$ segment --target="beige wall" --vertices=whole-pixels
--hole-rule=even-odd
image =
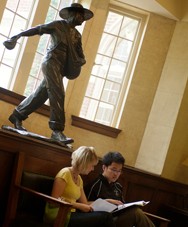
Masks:
[[[142,46],[140,54],[138,60],[133,78],[124,112],[125,130],[125,135],[129,142],[128,150],[132,157],[131,164],[134,166],[139,154],[141,156],[143,152],[140,148],[148,121],[151,109],[156,93],[161,74],[166,58],[173,33],[175,25],[175,21],[153,14],[151,14]],[[148,170],[148,160],[150,160],[149,163],[153,163],[155,158],[155,154],[152,149],[147,150],[147,157],[138,167],[143,169]],[[150,137],[150,140],[147,140],[147,147],[151,144],[151,148],[153,145]]]
[[[145,35],[136,66],[120,125],[122,131],[119,136],[115,139],[82,129],[75,127],[71,125],[71,114],[78,115],[83,97],[86,87],[97,48],[100,38],[100,33],[104,26],[106,15],[106,11],[109,1],[93,0],[91,7],[95,14],[94,18],[86,23],[86,25],[83,36],[83,45],[87,61],[87,64],[83,67],[81,76],[75,80],[69,83],[66,93],[66,121],[65,134],[75,140],[73,147],[76,148],[81,145],[86,145],[95,147],[99,156],[103,156],[104,153],[110,150],[118,150],[125,156],[127,164],[131,166],[135,166],[139,156],[144,153],[141,147],[151,113],[152,106],[158,90],[158,86],[162,75],[165,75],[164,67],[168,62],[168,67],[175,66],[178,62],[181,53],[171,63],[168,57],[170,44],[174,49],[179,48],[179,43],[186,42],[185,38],[182,34],[186,33],[187,23],[176,25],[175,21],[153,14],[150,15],[148,24]],[[186,113],[187,103],[186,98],[187,91],[185,91],[179,111],[177,121],[175,119],[174,125],[166,152],[163,163],[159,162],[160,168],[163,168],[162,176],[182,182],[186,182],[186,174],[187,168],[179,163],[186,157],[187,132],[185,126],[187,122]],[[30,131],[46,136],[50,136],[51,132],[48,126],[48,118],[34,113],[24,122],[24,126]],[[0,101],[1,114],[0,115],[0,125],[11,125],[7,119],[15,106]],[[148,158],[153,163],[157,164],[161,157],[156,155],[154,150],[148,149],[145,161],[143,159],[140,167],[147,170]],[[153,142],[151,138],[145,141],[150,147],[154,146]],[[173,42],[171,45],[171,40],[178,40],[178,35],[184,37],[178,42]],[[181,73],[180,68],[176,78],[178,80]],[[177,30],[174,31],[175,25]],[[160,140],[163,135],[159,136]],[[172,55],[176,53],[172,51]],[[172,83],[167,86],[172,86]],[[186,67],[183,69],[186,71]]]
[[[177,22],[172,39],[161,75],[158,87],[154,99],[142,142],[137,159],[136,167],[160,174],[166,178],[175,180],[184,183],[188,183],[188,166],[182,164],[188,156],[187,151],[187,110],[187,90],[188,68],[187,62],[188,56],[188,48],[187,44],[188,36],[188,22]]]
[[[24,126],[28,131],[41,135],[48,137],[51,135],[51,131],[48,126],[48,117],[41,116],[41,115],[36,113],[32,113],[27,120],[24,121]],[[8,118],[10,114],[14,110],[15,106],[5,103],[7,102],[1,101],[0,102],[0,110],[1,108],[0,117],[0,126],[5,125],[11,126],[12,128],[12,124],[9,122]]]
[[[171,13],[177,18],[180,19],[182,19],[183,11],[185,9],[184,6],[186,0],[156,0],[157,2]]]
[[[188,22],[188,1],[186,0],[184,0],[184,5],[182,15],[182,20]]]
[[[6,0],[1,0],[0,13],[0,21],[2,16],[4,9],[4,8],[6,4]]]
[[[168,56],[166,63],[169,69],[168,72],[171,72],[171,79],[169,78],[168,82],[168,86],[172,88],[174,94],[173,97],[173,101],[178,107],[178,111],[174,128],[170,143],[168,150],[168,153],[166,158],[162,175],[165,177],[174,179],[181,182],[188,184],[188,165],[183,165],[183,163],[188,157],[188,153],[187,149],[188,145],[188,131],[187,127],[188,123],[188,86],[187,82],[188,76],[188,63],[187,65],[188,57],[188,47],[187,43],[188,37],[188,22],[178,22],[175,30]],[[177,101],[178,96],[180,101]]]
[[[186,165],[182,163],[188,158],[188,128],[187,130],[188,122],[188,86],[186,86],[182,102],[180,107],[178,116],[174,130],[166,159],[162,175],[166,178],[173,179],[173,180],[188,184],[188,162],[186,162]]]

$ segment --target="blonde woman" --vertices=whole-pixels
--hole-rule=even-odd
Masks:
[[[83,188],[83,183],[82,179],[80,175],[86,175],[93,171],[98,162],[97,156],[93,147],[82,146],[73,152],[71,157],[72,161],[70,167],[66,167],[60,170],[57,174],[54,181],[52,192],[52,196],[63,200],[71,203],[73,207],[69,220],[68,227],[72,227],[87,226],[94,227],[98,226],[103,227],[114,227],[113,219],[111,214],[106,212],[93,212],[92,208],[89,204],[85,195]],[[57,215],[57,211],[52,213],[48,206],[46,208],[46,220],[50,220],[55,219],[55,215]]]

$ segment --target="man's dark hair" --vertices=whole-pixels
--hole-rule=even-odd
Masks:
[[[102,161],[102,163],[106,166],[108,166],[112,164],[112,162],[113,162],[124,165],[125,161],[124,157],[121,155],[122,154],[116,151],[111,151],[109,152],[103,156]]]

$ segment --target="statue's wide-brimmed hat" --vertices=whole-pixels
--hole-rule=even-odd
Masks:
[[[59,15],[60,17],[64,19],[68,19],[70,15],[70,12],[75,11],[83,13],[84,19],[84,20],[88,20],[93,17],[93,12],[83,7],[81,4],[77,3],[72,3],[70,7],[67,7],[60,10]]]

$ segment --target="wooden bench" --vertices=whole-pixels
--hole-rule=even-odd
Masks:
[[[70,210],[71,206],[70,204],[62,202],[50,196],[52,188],[54,178],[50,176],[43,175],[43,174],[25,171],[24,164],[25,156],[29,157],[22,152],[18,152],[13,172],[12,181],[10,188],[7,210],[3,227],[18,226],[20,222],[22,223],[21,227],[25,227],[34,226],[33,223],[37,223],[37,226],[44,226],[43,219],[44,209],[46,201],[52,202],[58,204],[60,207],[59,212],[54,224],[55,227],[59,226],[63,226],[67,215]],[[162,217],[145,212],[146,215],[159,227],[167,227],[170,221],[170,220]]]
[[[64,226],[68,213],[71,208],[71,204],[58,200],[50,196],[53,183],[53,178],[51,177],[40,175],[40,174],[24,172],[24,162],[25,154],[21,152],[16,156],[15,166],[13,172],[12,180],[10,188],[8,203],[4,222],[3,227],[8,227],[13,226],[18,227],[49,226],[48,224],[43,223],[43,218],[45,206],[46,202],[49,202],[59,206],[59,211],[56,219],[53,226],[56,227],[60,227]]]
[[[170,219],[164,218],[157,215],[152,214],[147,212],[144,212],[154,223],[156,226],[161,227],[168,227],[169,223],[171,222]]]
[[[170,205],[163,205],[161,212],[162,213],[168,218],[172,221],[171,222],[170,226],[173,227],[178,227],[176,226],[184,227],[188,226],[188,209],[182,209],[181,207],[181,209],[177,207]]]

